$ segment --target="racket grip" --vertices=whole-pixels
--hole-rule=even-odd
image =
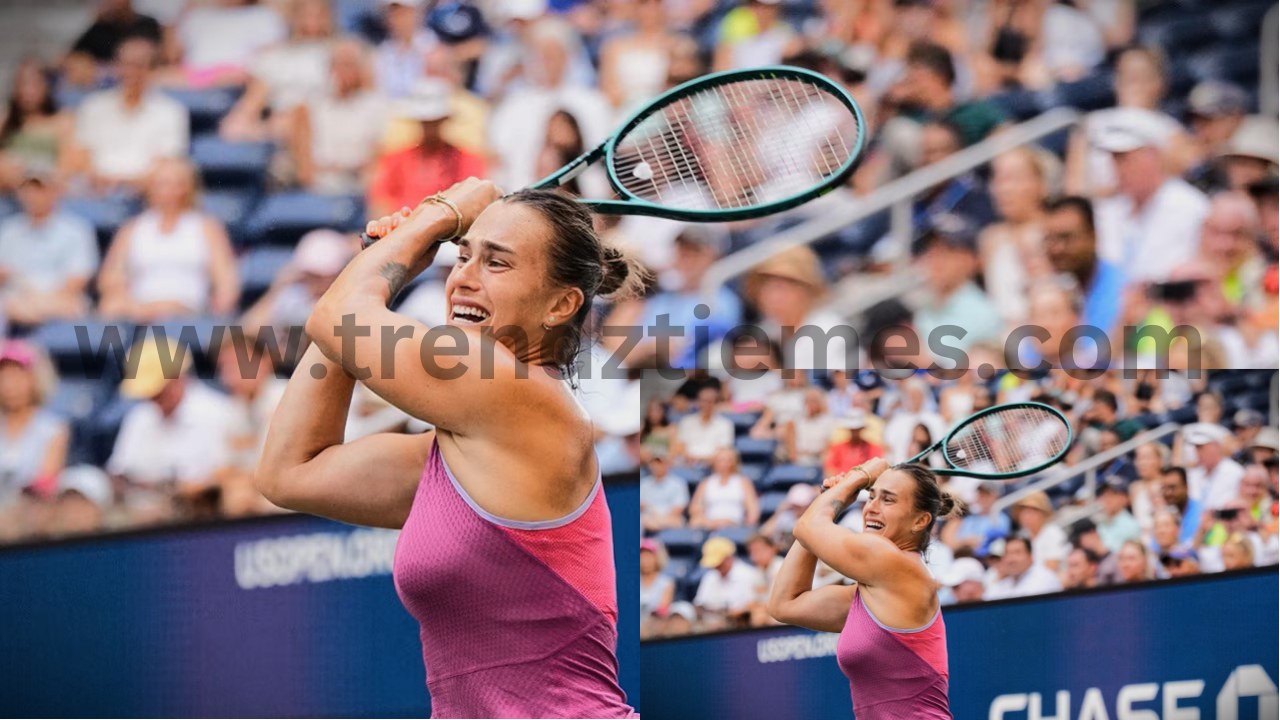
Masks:
[[[366,232],[362,232],[360,236],[360,246],[362,250],[367,248],[381,238],[371,236]]]

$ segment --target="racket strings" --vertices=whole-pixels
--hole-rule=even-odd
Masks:
[[[1022,472],[1042,465],[1064,453],[1070,432],[1067,425],[1056,415],[1046,409],[1031,407],[1018,407],[987,414],[963,426],[951,438],[944,449],[949,464],[959,469],[994,474]]]
[[[795,79],[775,78],[734,82],[703,89],[656,110],[630,130],[615,146],[613,166],[622,187],[634,196],[669,207],[693,209],[737,209],[779,200],[824,182],[846,164],[854,150],[841,123],[853,123],[853,117],[836,97],[810,83]]]

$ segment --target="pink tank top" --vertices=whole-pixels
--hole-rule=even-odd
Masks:
[[[952,720],[948,700],[948,669],[945,632],[941,611],[925,626],[912,630],[891,629],[881,624],[866,608],[859,593],[855,592],[853,603],[837,644],[837,661],[850,682],[854,714],[858,720]]]
[[[544,522],[515,522],[486,513],[466,493],[446,465],[438,447],[434,444],[395,552],[394,579],[400,599],[419,624],[433,718],[636,717],[617,681],[617,612],[610,516],[600,481],[580,507],[565,518]]]

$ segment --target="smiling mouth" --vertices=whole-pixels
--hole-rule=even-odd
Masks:
[[[490,313],[477,307],[467,306],[455,306],[452,310],[450,317],[451,321],[458,324],[465,325],[478,325],[486,321],[490,318]]]
[[[866,531],[875,532],[882,531],[885,525],[881,522],[873,520],[866,520],[864,523],[864,528]]]

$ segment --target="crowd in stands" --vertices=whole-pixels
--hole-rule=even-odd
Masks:
[[[694,371],[673,386],[651,378],[641,443],[648,460],[641,481],[641,625],[644,638],[777,623],[765,611],[772,582],[791,543],[796,521],[821,492],[821,479],[841,474],[874,457],[901,464],[928,448],[975,411],[997,404],[1024,401],[1044,402],[1066,414],[1075,438],[1062,464],[1011,482],[941,477],[943,488],[967,504],[967,515],[938,522],[925,556],[943,605],[1028,596],[1276,564],[1278,552],[1277,373],[1269,370],[1218,371],[1196,374],[1141,371],[1133,380],[1114,370],[1086,380],[1055,370],[1022,377],[1004,371],[985,381],[972,372],[950,381],[921,372],[902,380],[887,380],[875,372],[774,371],[754,374]],[[865,491],[837,523],[861,533]],[[819,561],[814,586],[852,582]],[[1056,473],[1068,476],[1047,487],[1030,487]],[[921,461],[935,469],[944,465],[940,452]]]

